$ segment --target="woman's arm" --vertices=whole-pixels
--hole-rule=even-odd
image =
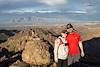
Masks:
[[[55,41],[54,52],[54,58],[55,62],[58,62],[58,53],[59,43],[59,39],[56,39]]]

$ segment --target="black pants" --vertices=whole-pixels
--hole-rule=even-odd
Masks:
[[[57,67],[68,67],[68,63],[66,58],[66,60],[58,59]]]

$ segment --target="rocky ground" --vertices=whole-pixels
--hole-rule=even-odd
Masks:
[[[56,67],[55,62],[54,64],[53,53],[54,41],[57,37],[60,34],[61,30],[65,30],[65,26],[55,26],[53,27],[33,27],[25,29],[19,31],[13,30],[1,30],[0,33],[0,42],[1,40],[0,45],[0,67]],[[100,61],[100,60],[97,59],[100,59],[100,54],[97,54],[100,52],[99,47],[100,49],[100,27],[99,27],[100,25],[74,25],[76,30],[79,32],[82,38],[84,46],[84,48],[86,55],[84,58],[81,58],[80,63],[81,66],[78,67],[90,67],[88,66],[93,67],[93,66],[95,67],[95,65],[99,67]],[[74,65],[79,65],[79,63],[77,64],[75,64],[70,67],[77,67]],[[8,33],[10,34],[7,34]]]

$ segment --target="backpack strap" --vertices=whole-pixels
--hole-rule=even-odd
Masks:
[[[60,36],[59,38],[60,42],[60,46],[61,44],[65,44],[64,43],[61,38]]]

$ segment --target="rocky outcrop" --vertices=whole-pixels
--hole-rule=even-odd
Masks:
[[[47,40],[52,46],[54,44],[55,36],[54,38],[53,33],[45,29],[39,28],[32,28],[34,29],[29,29],[22,31],[18,33],[14,36],[9,38],[6,42],[1,44],[1,46],[6,48],[7,49],[9,50],[7,51],[12,51],[16,52],[24,50],[26,43],[31,40],[34,40],[34,38],[38,37],[42,40]]]
[[[14,36],[9,38],[7,42],[6,40],[6,42],[1,44],[1,47],[6,48],[9,52],[13,52],[17,53],[15,52],[21,52],[22,50],[22,60],[26,63],[33,65],[49,65],[53,60],[53,49],[54,41],[56,37],[55,38],[54,33],[46,29],[38,28],[32,28],[34,29],[29,29],[22,31],[18,33]]]

